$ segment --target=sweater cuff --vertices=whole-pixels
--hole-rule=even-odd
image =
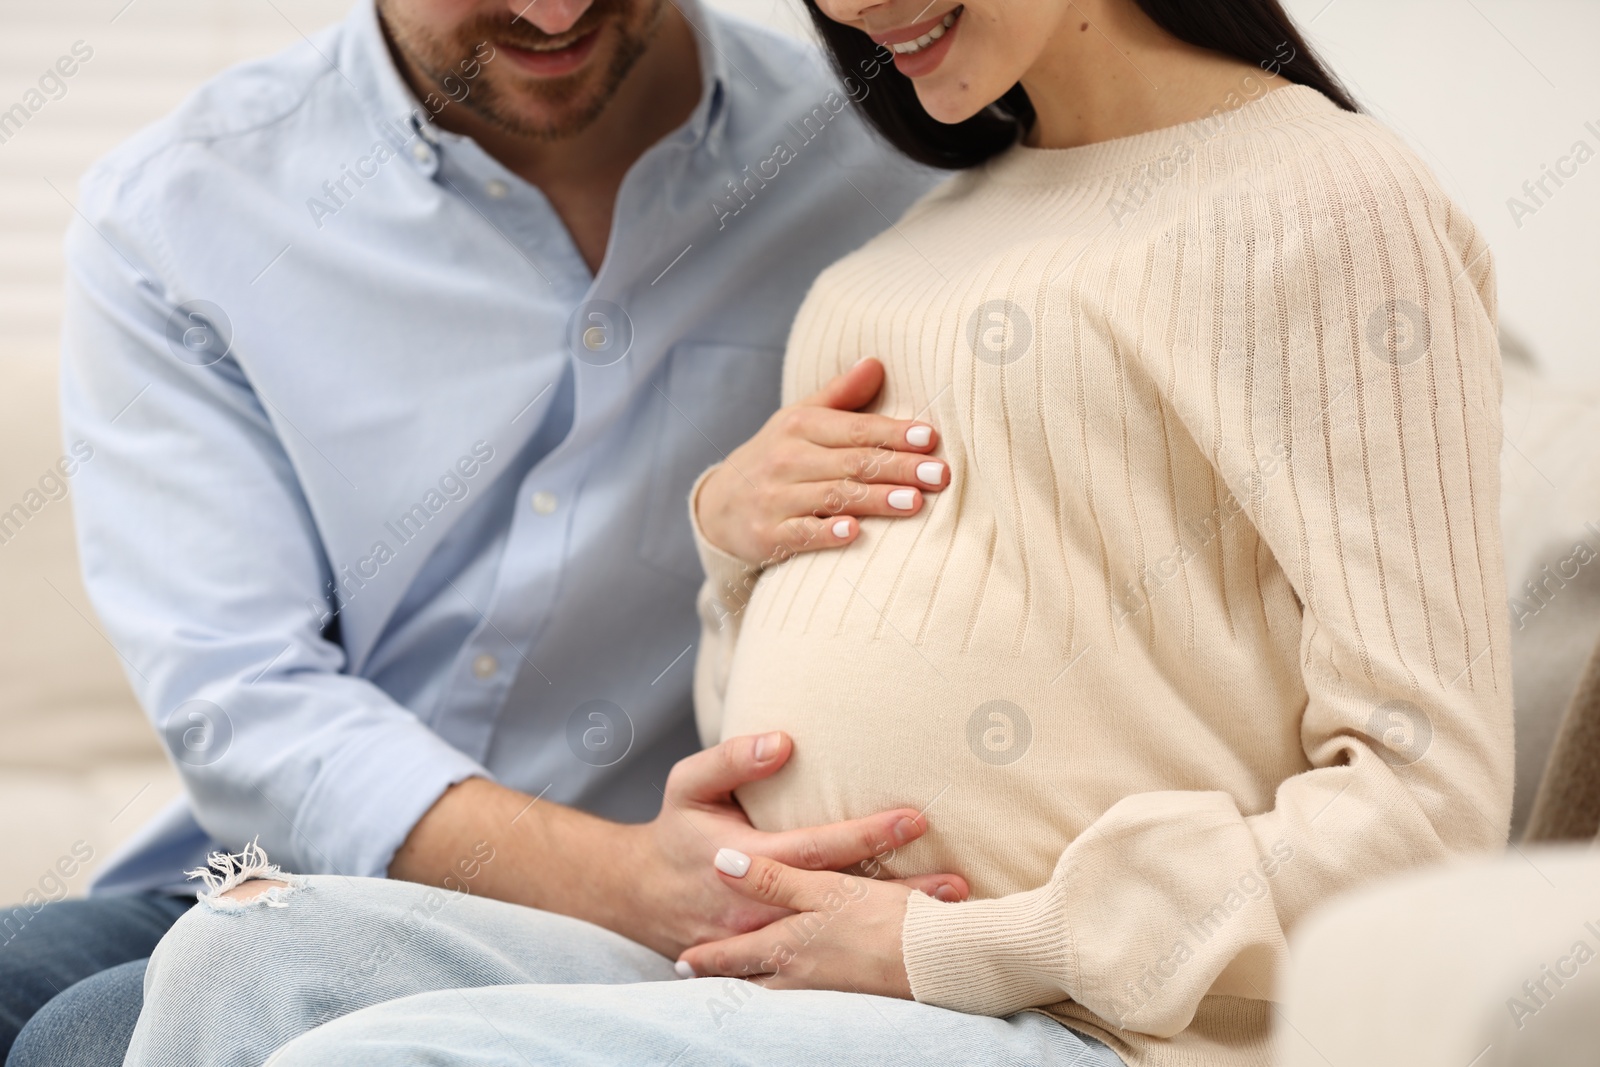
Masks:
[[[946,903],[916,891],[909,898],[902,933],[904,959],[915,1001],[971,1014],[1003,1017],[1024,1009],[1058,1003],[1069,998],[1077,979],[1070,932],[1059,885],[1053,881],[1036,889],[995,899]]]
[[[747,602],[760,574],[760,568],[749,565],[742,560],[714,545],[706,537],[697,516],[697,501],[703,486],[718,466],[713,466],[701,474],[695,482],[688,497],[689,515],[696,550],[707,580],[702,590],[702,600],[709,598],[719,617],[737,615]]]

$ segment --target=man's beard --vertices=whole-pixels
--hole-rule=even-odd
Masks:
[[[553,37],[506,10],[494,16],[481,15],[459,25],[449,39],[429,36],[418,28],[395,22],[386,10],[391,5],[380,2],[380,13],[394,45],[411,65],[436,85],[466,84],[467,94],[446,106],[460,106],[507,133],[534,140],[555,141],[578,135],[598,119],[648,46],[663,16],[665,0],[596,0],[569,32]],[[533,88],[508,89],[496,83],[489,70],[497,61],[511,66],[506,60],[492,57],[472,80],[463,77],[485,44],[539,50],[557,41],[570,43],[609,23],[619,40],[602,73],[582,70],[564,78],[540,80]],[[536,120],[517,107],[518,97],[537,101],[547,111],[543,120]]]

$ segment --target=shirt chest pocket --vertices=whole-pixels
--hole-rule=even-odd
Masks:
[[[688,518],[687,495],[698,475],[754,435],[779,404],[782,352],[775,348],[715,343],[683,342],[672,349],[655,384],[663,402],[655,404],[652,471],[638,549],[640,560],[697,584],[703,579]]]

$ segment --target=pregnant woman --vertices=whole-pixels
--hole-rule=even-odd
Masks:
[[[927,833],[843,876],[715,848],[716,876],[752,902],[797,913],[737,938],[690,947],[674,961],[572,920],[475,901],[394,936],[378,970],[484,987],[475,960],[545,952],[535,983],[423,993],[355,1011],[287,1043],[273,1064],[883,1063],[1266,1065],[1272,988],[1295,924],[1331,895],[1385,874],[1504,843],[1511,799],[1511,692],[1498,525],[1499,380],[1493,284],[1485,242],[1401,141],[1355,109],[1272,1],[817,0],[812,13],[853,93],[885,136],[916,159],[962,172],[817,281],[794,325],[785,370],[786,409],[697,485],[694,503],[707,570],[696,694],[704,739],[785,749],[783,770],[737,792],[754,826],[775,832],[905,807],[927,812]],[[181,1061],[249,1013],[182,992],[246,961],[204,947],[190,942],[158,953],[130,1063]],[[881,398],[844,439],[830,438],[804,397],[870,390],[882,374]],[[378,979],[343,984],[312,1011],[272,1007],[299,1028],[377,1000]],[[971,899],[941,900],[893,880],[947,870],[966,876]],[[352,891],[324,878],[256,929]]]
[[[828,877],[751,861],[759,899],[820,912],[821,929],[772,984],[861,990],[994,1018],[1033,1008],[1106,1042],[1130,1063],[1264,1063],[1272,986],[1294,923],[1330,895],[1385,873],[1504,843],[1511,798],[1511,708],[1498,515],[1499,379],[1493,292],[1484,240],[1395,136],[1356,113],[1267,2],[1062,4],[1012,0],[940,5],[906,29],[922,5],[820,0],[823,32],[843,72],[861,71],[879,34],[917,95],[890,81],[863,102],[882,132],[916,159],[967,170],[815,282],[789,339],[784,396],[803,398],[865,356],[887,368],[879,415],[937,425],[950,483],[910,522],[867,518],[848,550],[773,556],[778,521],[848,494],[821,452],[788,438],[801,419],[787,414],[703,479],[697,506],[708,573],[696,700],[706,740],[783,729],[795,742],[788,767],[738,793],[755,826],[808,825],[899,805],[928,810],[931,832],[879,865],[889,877],[946,869],[966,874],[974,899],[954,904],[882,885],[833,917],[815,905]],[[762,973],[783,959],[781,927],[684,954],[696,974]],[[775,510],[740,514],[730,495],[787,470],[814,484],[768,495]],[[863,424],[888,439],[888,418]]]

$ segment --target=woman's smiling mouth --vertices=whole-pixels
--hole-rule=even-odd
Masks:
[[[876,43],[892,52],[895,64],[902,74],[913,78],[925,76],[937,68],[950,47],[950,39],[964,11],[964,6],[958,6],[943,15],[927,22],[872,36]]]

